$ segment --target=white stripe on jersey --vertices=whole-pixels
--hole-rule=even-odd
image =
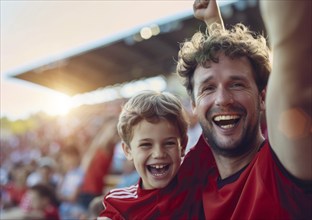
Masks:
[[[120,199],[127,198],[138,198],[137,192],[138,186],[138,184],[133,186],[122,188],[114,189],[110,190],[109,194],[105,197],[105,199],[112,198]]]
[[[133,185],[128,187],[118,188],[112,189],[111,188],[110,193],[112,193],[116,191],[131,191],[135,190],[135,192],[138,188],[138,184],[135,185]]]

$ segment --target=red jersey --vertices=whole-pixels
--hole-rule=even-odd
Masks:
[[[245,168],[233,175],[225,179],[220,180],[216,165],[214,171],[209,174],[208,181],[203,193],[203,202],[206,219],[215,219],[219,220],[226,219],[267,219],[312,219],[312,205],[311,182],[305,183],[294,178],[285,170],[270,147],[268,142],[265,142],[255,157]],[[199,166],[196,175],[201,175]]]
[[[60,219],[58,210],[59,209],[54,206],[51,205],[47,207],[44,211],[45,220],[60,220]]]
[[[27,190],[27,186],[26,185],[21,187],[17,187],[15,183],[11,182],[12,183],[9,183],[3,187],[4,191],[6,191],[8,194],[11,202],[16,206],[20,204],[24,195],[25,194]]]
[[[203,167],[209,167],[210,159],[211,155],[207,153],[208,147],[204,145],[200,145],[195,152],[194,148],[188,153],[183,162],[176,177],[164,188],[160,189],[145,190],[140,187],[141,179],[137,185],[125,188],[111,190],[105,197],[103,202],[105,209],[100,215],[114,219],[168,219],[203,219],[204,217],[201,195],[202,196],[201,188],[202,189],[205,178],[206,180],[209,169],[202,170]],[[197,167],[201,167],[202,175],[196,176],[194,173],[198,172]]]

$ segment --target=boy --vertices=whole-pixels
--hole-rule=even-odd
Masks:
[[[172,195],[178,195],[181,191],[175,193],[175,187],[178,183],[180,179],[176,175],[181,163],[181,157],[184,156],[184,152],[187,142],[187,127],[186,116],[181,103],[174,95],[167,93],[160,93],[152,91],[146,91],[131,98],[124,107],[119,117],[118,132],[122,140],[122,147],[127,159],[133,162],[137,171],[141,177],[137,185],[125,188],[111,190],[104,198],[104,205],[105,209],[100,215],[99,219],[144,219],[167,218],[175,219],[198,218],[198,214],[202,204],[195,206],[191,204],[183,209],[171,209],[167,204]],[[175,199],[172,203],[172,207],[178,207],[179,199]]]

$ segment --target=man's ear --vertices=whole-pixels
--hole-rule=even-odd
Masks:
[[[132,153],[130,146],[129,146],[124,142],[122,142],[122,148],[125,155],[128,160],[131,161],[133,160]]]
[[[265,111],[265,102],[266,92],[266,88],[265,88],[261,91],[260,96],[260,109],[261,111]]]

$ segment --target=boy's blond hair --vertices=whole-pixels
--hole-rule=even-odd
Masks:
[[[119,121],[117,126],[119,134],[121,138],[127,145],[131,147],[130,143],[133,137],[133,127],[143,120],[145,120],[151,123],[156,123],[163,119],[169,121],[172,125],[177,127],[181,138],[181,143],[187,142],[187,133],[188,125],[186,113],[180,101],[177,97],[170,93],[166,92],[144,91],[128,100],[129,101],[125,104],[119,117]]]

